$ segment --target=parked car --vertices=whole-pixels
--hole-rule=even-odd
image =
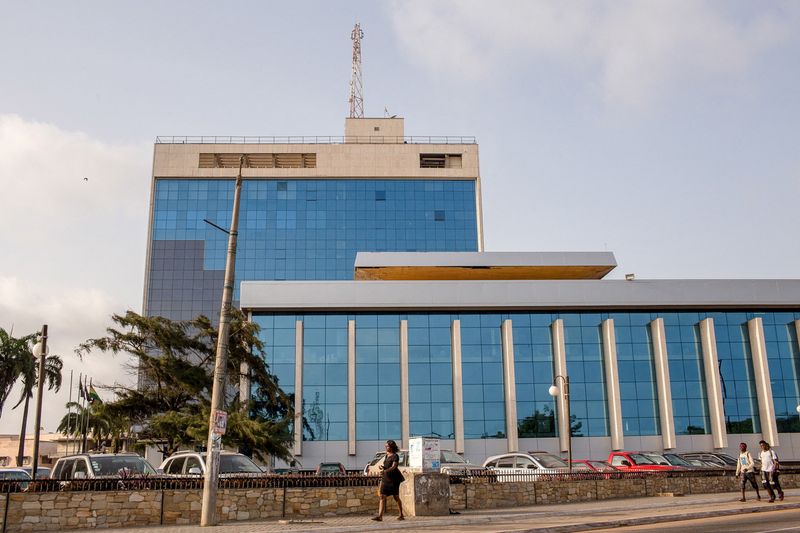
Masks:
[[[38,466],[37,471],[36,479],[38,480],[45,479],[49,479],[51,472],[51,468]],[[29,476],[32,476],[32,466],[23,466],[18,468],[23,470],[29,474]]]
[[[343,476],[347,474],[346,469],[342,463],[338,462],[321,462],[318,466],[315,472],[316,475],[325,476]]]
[[[613,466],[623,471],[668,471],[681,470],[682,468],[671,465],[666,459],[659,460],[654,452],[642,452],[621,451],[617,452],[611,452],[608,458],[608,462]]]
[[[737,459],[725,453],[719,452],[688,452],[679,454],[681,457],[687,460],[700,460],[708,464],[716,465],[717,468],[723,468],[727,470],[736,469]],[[755,460],[757,469],[760,469],[760,461]]]
[[[533,451],[501,454],[487,458],[483,465],[498,474],[497,481],[505,482],[518,481],[536,481],[541,474],[562,474],[568,472],[569,468],[567,463],[557,456],[547,452]]]
[[[164,460],[157,471],[169,475],[205,475],[206,452],[179,451]],[[228,476],[260,474],[264,471],[248,457],[243,454],[221,450],[220,455],[219,474]]]
[[[13,485],[3,488],[3,492],[17,492],[26,491],[30,485],[31,477],[23,468],[2,468],[0,471],[0,480],[15,481],[20,482],[15,486]]]
[[[146,460],[137,454],[129,453],[122,453],[118,454],[80,454],[62,457],[58,459],[53,468],[52,479],[66,481],[73,480],[103,478],[114,478],[142,474],[155,475],[156,471]]]
[[[481,466],[475,465],[464,459],[461,455],[449,450],[440,450],[440,472],[451,474],[469,474],[476,475],[488,473],[488,469]],[[372,460],[364,467],[364,475],[376,475],[381,472],[379,467],[383,462],[387,452],[378,452]],[[407,450],[398,450],[399,466],[400,468],[408,467],[408,455]]]
[[[671,465],[684,468],[697,470],[702,469],[709,469],[709,464],[699,460],[695,463],[688,460],[675,453],[663,453],[658,454],[665,459]]]

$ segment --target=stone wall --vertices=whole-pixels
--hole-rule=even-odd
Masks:
[[[738,480],[732,476],[662,478],[653,476],[639,479],[621,479],[565,481],[510,482],[488,483],[486,479],[476,479],[466,483],[451,485],[450,498],[451,509],[480,509],[599,500],[608,499],[653,496],[660,494],[673,494],[678,495],[727,492],[734,492],[739,490]],[[800,486],[800,474],[783,474],[780,479],[783,489],[796,488]]]
[[[59,530],[199,523],[202,494],[200,490],[145,490],[135,491],[25,493],[0,495],[0,526],[7,505],[6,532]],[[738,491],[738,481],[732,476],[705,477],[621,479],[569,481],[503,482],[489,483],[487,479],[474,479],[467,483],[450,485],[449,507],[455,510],[509,507],[634,497],[652,496],[660,493],[689,494],[729,492]],[[218,491],[217,512],[220,522],[287,517],[315,517],[373,513],[378,509],[377,486],[355,487],[291,488],[285,490],[280,488],[238,489],[222,489]],[[785,489],[800,487],[800,474],[782,474],[781,483]],[[389,497],[387,514],[397,513],[394,501]]]

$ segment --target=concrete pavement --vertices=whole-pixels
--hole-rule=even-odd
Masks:
[[[423,530],[432,533],[438,531],[526,531],[562,533],[595,529],[614,528],[627,525],[638,525],[783,510],[800,510],[800,489],[786,490],[786,501],[771,503],[749,499],[744,504],[738,501],[739,493],[636,498],[577,503],[484,510],[463,511],[457,515],[438,517],[408,517],[404,522],[397,521],[395,516],[386,515],[383,522],[372,522],[369,515],[337,517],[322,517],[317,519],[228,522],[223,525],[204,529],[205,531],[231,533],[294,532],[348,533],[366,531],[410,531]],[[108,533],[151,531],[161,533],[188,533],[197,531],[199,526],[194,525],[104,530]]]

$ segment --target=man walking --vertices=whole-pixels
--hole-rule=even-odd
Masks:
[[[746,485],[748,481],[755,490],[757,495],[757,500],[761,500],[758,484],[755,477],[755,463],[745,443],[740,443],[739,447],[740,453],[737,461],[736,476],[740,477],[741,497],[740,502],[746,501],[745,495]]]
[[[771,503],[775,501],[775,490],[777,490],[779,500],[784,500],[784,493],[779,482],[779,460],[777,455],[766,441],[762,440],[759,443],[761,448],[760,457],[763,482],[765,488],[768,492],[770,497],[769,502]]]

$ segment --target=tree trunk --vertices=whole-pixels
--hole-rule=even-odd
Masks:
[[[17,460],[17,466],[19,467],[23,466],[24,452],[26,436],[26,430],[28,413],[29,401],[29,397],[26,393],[25,397],[20,436],[20,440],[18,453]]]

